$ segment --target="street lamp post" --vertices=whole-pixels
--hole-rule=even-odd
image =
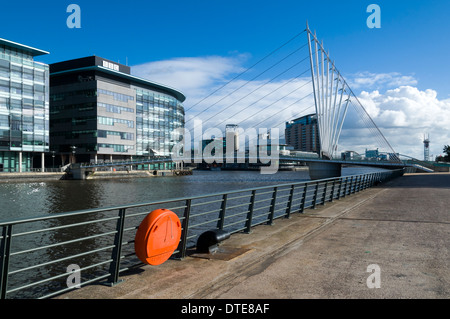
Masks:
[[[77,147],[73,145],[74,146],[69,147],[72,149],[72,162],[75,162],[75,155],[76,149]]]

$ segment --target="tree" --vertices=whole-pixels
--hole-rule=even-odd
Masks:
[[[450,162],[450,145],[445,145],[443,151],[446,155],[445,155],[444,159],[446,162]]]

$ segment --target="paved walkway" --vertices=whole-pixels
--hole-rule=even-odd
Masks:
[[[125,281],[113,287],[98,285],[86,286],[58,298],[162,298],[166,299],[205,298],[219,299],[278,298],[288,299],[321,298],[450,298],[450,173],[434,173],[430,174],[409,174],[395,180],[319,207],[304,214],[294,214],[291,219],[276,219],[273,226],[259,226],[254,228],[251,234],[236,234],[222,244],[219,252],[208,259],[203,256],[191,256],[181,261],[171,260],[157,267],[147,266],[134,273],[122,277]],[[375,278],[377,273],[367,272],[368,265],[378,265],[380,288],[368,288],[367,277]]]

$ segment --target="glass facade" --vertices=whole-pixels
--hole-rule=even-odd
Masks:
[[[10,45],[8,41],[0,40],[0,167],[0,171],[14,172],[31,168],[33,152],[49,152],[49,65],[33,61],[33,51],[22,49],[19,44]],[[22,163],[19,168],[19,155],[14,152],[21,152]]]
[[[92,162],[134,160],[145,159],[155,156],[169,157],[175,144],[172,133],[175,128],[184,127],[184,109],[182,103],[185,99],[184,95],[173,89],[130,75],[129,67],[118,64],[120,71],[112,71],[103,67],[104,58],[93,56],[84,58],[60,62],[50,65],[51,75],[51,113],[51,147],[61,158],[61,166],[71,162]],[[137,165],[137,169],[170,169],[170,164],[162,165]],[[72,146],[77,148],[75,154],[71,150]]]
[[[171,133],[175,128],[184,127],[184,109],[181,103],[173,97],[165,94],[139,88],[136,88],[136,155],[147,156],[155,155],[164,156],[170,156],[173,147],[175,143],[171,138]]]

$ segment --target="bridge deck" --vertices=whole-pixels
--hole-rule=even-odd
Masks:
[[[308,158],[288,156],[262,156],[258,157],[233,157],[231,163],[236,163],[248,161],[252,163],[267,163],[271,161],[277,160],[289,162],[301,162],[303,163],[314,162],[333,163],[345,165],[356,165],[375,166],[391,168],[397,168],[407,166],[413,166],[413,164],[406,164],[400,161],[386,161],[364,160],[346,160],[332,159],[332,160],[316,158]],[[174,162],[174,159],[169,157],[167,158],[158,158],[141,160],[112,162],[94,163],[87,163],[75,164],[76,167],[88,168],[107,167],[113,167],[131,165],[148,164],[152,164],[170,162]],[[199,160],[192,159],[182,160],[186,163],[187,162],[196,163],[203,160],[211,162],[216,161],[217,163],[218,157],[204,157]],[[227,163],[227,158],[225,156],[219,163]]]

